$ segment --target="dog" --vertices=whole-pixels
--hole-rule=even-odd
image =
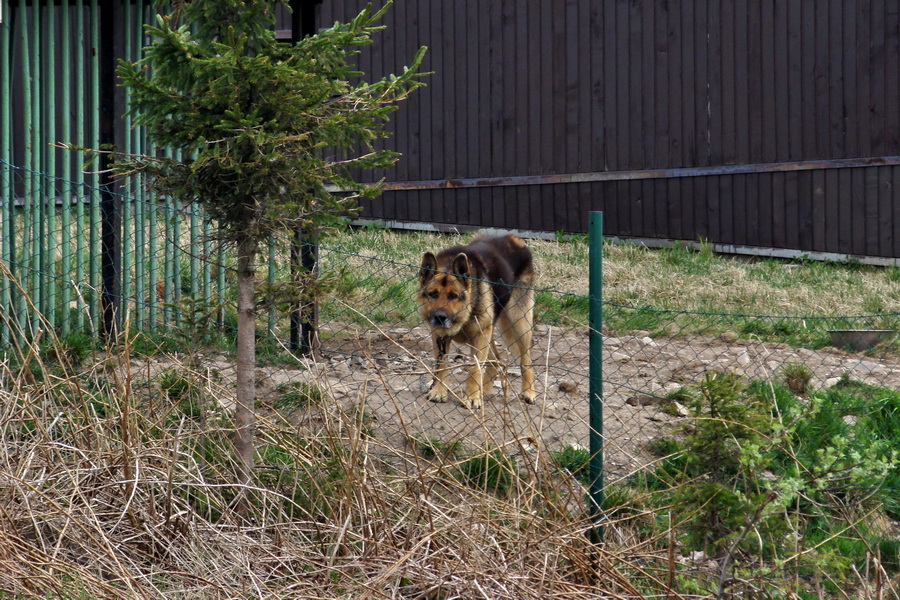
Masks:
[[[521,367],[522,377],[521,399],[528,404],[535,403],[534,372],[530,352],[532,340],[534,296],[534,270],[531,252],[519,237],[510,234],[497,237],[481,236],[474,238],[468,245],[448,247],[437,254],[426,252],[423,256],[419,274],[418,312],[430,328],[434,347],[436,366],[433,381],[427,397],[434,402],[445,402],[449,394],[446,359],[451,340],[471,346],[473,361],[466,381],[463,405],[470,409],[481,409],[486,388],[490,391],[499,369],[497,349],[493,339],[493,330],[497,329]]]

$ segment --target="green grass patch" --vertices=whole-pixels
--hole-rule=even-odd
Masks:
[[[454,439],[447,441],[428,436],[418,435],[414,435],[409,438],[410,445],[417,455],[427,460],[431,460],[437,458],[452,458],[461,454],[464,448],[463,442],[459,439]]]
[[[461,481],[472,487],[500,496],[506,495],[512,490],[515,479],[516,467],[514,459],[500,449],[494,449],[485,451],[462,461],[456,466],[456,477]]]
[[[590,451],[586,448],[579,446],[567,445],[562,450],[556,451],[551,453],[552,459],[558,469],[572,476],[584,485],[590,485]]]
[[[320,405],[325,398],[325,393],[317,385],[304,382],[292,382],[290,383],[281,384],[275,389],[279,394],[272,406],[275,410],[287,412],[310,406]]]

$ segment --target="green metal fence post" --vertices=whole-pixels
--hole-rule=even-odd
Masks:
[[[160,299],[157,284],[158,276],[157,239],[157,230],[159,219],[160,206],[157,201],[156,193],[148,192],[146,209],[148,217],[148,275],[149,279],[148,288],[149,305],[148,310],[148,321],[150,330],[154,330],[157,325],[157,306]],[[147,153],[153,153],[152,148]],[[163,250],[166,247],[163,242]]]
[[[590,326],[589,335],[589,399],[590,479],[591,513],[594,526],[591,532],[592,542],[601,543],[603,539],[601,507],[603,500],[603,404],[602,379],[602,212],[591,212],[589,219],[589,296],[590,300],[589,315]]]
[[[211,294],[211,274],[212,258],[211,251],[212,247],[211,242],[211,220],[204,212],[203,219],[203,275],[202,288],[203,306],[207,307],[211,306],[212,297]]]
[[[118,205],[121,210],[120,240],[120,288],[119,301],[120,323],[126,323],[131,319],[135,319],[136,301],[132,292],[134,281],[132,277],[132,266],[138,251],[136,242],[138,222],[135,217],[137,210],[134,204],[135,195],[134,190],[135,177],[128,177],[120,185],[118,192],[122,195]],[[126,153],[134,155],[139,151],[133,144],[132,116],[127,112],[131,101],[131,90],[127,88],[124,91],[124,108],[126,112],[122,117],[122,137]],[[123,35],[122,59],[128,61],[133,60],[132,51],[133,40],[132,23],[132,2],[125,2],[123,8],[122,19],[125,24]],[[139,327],[140,321],[131,321]]]
[[[15,230],[11,223],[14,217],[14,172],[12,168],[11,146],[11,127],[7,124],[11,123],[11,83],[12,77],[10,71],[9,52],[12,42],[8,15],[5,22],[0,24],[0,121],[7,125],[0,129],[0,158],[4,161],[0,168],[0,239],[0,258],[8,268],[12,268],[13,233]],[[11,316],[13,312],[12,297],[12,284],[7,277],[0,277],[0,346],[5,346],[11,342],[10,335]],[[24,10],[20,6],[19,11]]]
[[[76,187],[75,198],[75,273],[74,290],[78,299],[75,325],[82,334],[85,330],[85,308],[83,304],[87,291],[85,287],[85,201],[90,195],[85,185],[85,177],[84,168],[75,168],[75,183]],[[75,73],[85,73],[85,55],[84,48],[87,43],[87,34],[85,27],[83,0],[75,0],[75,31],[78,35],[75,46]],[[75,142],[86,146],[85,125],[85,89],[84,78],[80,76],[75,78]]]
[[[25,135],[29,142],[25,147],[25,186],[23,196],[23,218],[21,252],[22,258],[22,266],[19,277],[22,288],[32,294],[32,300],[37,301],[37,295],[32,286],[36,280],[33,276],[34,263],[32,240],[33,233],[32,228],[35,198],[34,191],[37,187],[36,178],[37,167],[34,156],[38,141],[36,137],[33,111],[32,84],[37,84],[37,78],[32,76],[33,58],[32,46],[29,36],[27,9],[23,5],[19,13],[23,20],[17,26],[21,35],[23,83],[23,118]],[[19,294],[17,310],[21,331],[28,332],[25,294]],[[31,15],[33,20],[37,19],[36,14],[37,10],[33,6]]]
[[[62,157],[62,171],[65,181],[62,186],[61,197],[61,236],[60,301],[60,323],[61,333],[64,337],[69,334],[71,325],[69,309],[71,294],[70,286],[72,281],[71,268],[71,202],[74,191],[71,176],[75,158],[73,153],[65,153]],[[70,118],[71,112],[71,60],[72,52],[70,32],[70,5],[61,4],[62,54],[61,62],[62,68],[61,82],[62,94],[62,113],[61,124],[64,140],[72,134]]]
[[[88,252],[89,262],[89,284],[90,290],[89,311],[93,337],[98,337],[103,326],[100,322],[100,295],[101,291],[100,272],[100,262],[101,250],[99,233],[101,224],[100,207],[100,181],[99,174],[95,172],[91,177],[91,181]],[[90,0],[90,39],[86,40],[94,50],[90,55],[90,62],[89,66],[91,74],[90,105],[88,112],[90,116],[90,138],[88,148],[100,148],[100,58],[99,43],[100,20],[98,0]]]
[[[217,300],[219,307],[217,321],[217,325],[222,329],[225,324],[225,305],[224,301],[225,297],[226,277],[226,263],[225,248],[222,236],[217,223],[217,253],[216,294]]]
[[[42,312],[49,328],[56,329],[57,295],[57,268],[56,260],[58,251],[56,226],[57,198],[60,194],[58,188],[56,162],[57,148],[48,145],[45,149],[47,158],[45,167],[46,177],[42,201],[46,207],[46,227],[43,231],[42,267],[44,272],[42,277],[46,285],[42,300]],[[43,95],[46,99],[44,131],[47,139],[56,141],[58,137],[56,131],[57,116],[56,111],[56,74],[57,70],[56,51],[57,44],[56,31],[56,8],[52,2],[45,7],[46,19],[46,30],[50,34],[44,36],[43,52],[45,53],[43,67],[46,73],[46,83]]]

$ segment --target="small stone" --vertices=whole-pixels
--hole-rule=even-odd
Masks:
[[[558,386],[560,391],[569,394],[573,393],[577,391],[577,386],[574,382],[568,381],[560,381]]]
[[[626,404],[633,406],[650,406],[660,404],[661,399],[657,397],[645,394],[636,394],[626,400]]]
[[[662,387],[662,392],[663,393],[659,394],[664,396],[677,391],[681,390],[684,386],[677,382],[666,382]]]
[[[347,363],[342,361],[334,364],[332,368],[332,372],[336,375],[342,378],[345,378],[351,376],[351,371],[350,367]]]

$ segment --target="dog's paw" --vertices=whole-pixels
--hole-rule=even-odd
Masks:
[[[430,401],[438,403],[442,403],[446,401],[448,396],[448,391],[445,386],[434,385],[428,392],[427,396]]]
[[[472,396],[465,399],[462,405],[471,410],[481,410],[483,403],[483,397],[479,395],[480,396]]]
[[[528,391],[524,392],[520,395],[521,400],[527,404],[536,404],[536,395],[534,391]]]

